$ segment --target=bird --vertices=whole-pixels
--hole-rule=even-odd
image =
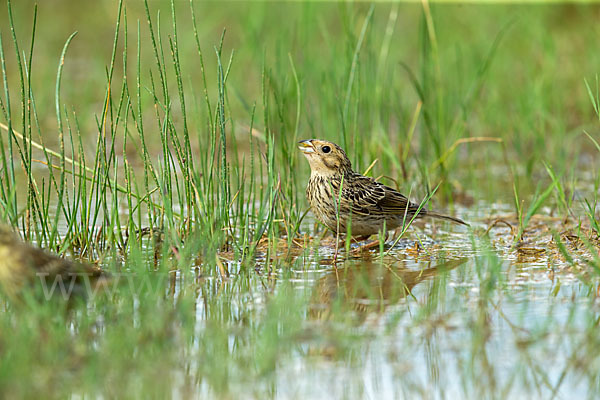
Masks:
[[[412,202],[398,191],[375,180],[354,171],[350,161],[342,148],[333,142],[317,139],[309,139],[298,142],[298,147],[307,159],[311,169],[311,173],[306,190],[307,199],[316,218],[334,233],[346,234],[350,231],[351,236],[363,240],[384,230],[389,231],[408,223],[416,214],[416,218],[429,217],[440,219],[463,225],[469,225],[460,219],[423,208],[419,209],[419,205]]]
[[[54,297],[62,295],[67,301],[73,295],[78,296],[86,294],[86,290],[94,290],[101,284],[107,281],[110,276],[100,268],[90,264],[77,262],[60,257],[24,241],[7,225],[0,223],[0,286],[8,297],[14,299],[20,298],[26,287],[33,287],[39,284],[45,285],[44,294],[50,293],[47,297]]]

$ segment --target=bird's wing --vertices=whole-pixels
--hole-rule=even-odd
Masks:
[[[385,195],[384,190],[373,179],[356,174],[346,177],[343,181],[336,179],[331,181],[333,188],[333,194],[336,198],[340,196],[341,204],[342,208],[346,207],[352,210],[352,213],[362,215],[369,215],[374,211],[382,212],[377,208],[377,204]],[[341,196],[339,195],[339,185],[343,186]]]
[[[30,255],[31,255],[37,274],[49,275],[53,277],[61,275],[64,278],[76,278],[80,276],[86,276],[89,278],[95,278],[101,275],[101,270],[97,267],[62,258],[56,255],[49,253],[42,249],[34,247],[31,247]]]
[[[402,214],[406,213],[409,218],[418,211],[420,205],[410,202],[407,197],[406,197],[396,190],[387,186],[381,185],[384,187],[385,195],[383,199],[379,202],[379,206],[382,208],[385,213],[392,214]],[[425,213],[425,209],[421,209],[420,214]],[[405,210],[408,208],[408,211]]]
[[[385,186],[375,181],[374,179],[357,174],[355,174],[348,181],[348,183],[343,185],[342,192],[342,198],[347,199],[349,202],[353,213],[363,215],[369,215],[373,213],[378,214],[384,212],[380,205],[386,196]]]
[[[31,246],[28,246],[31,267],[34,267],[34,273],[40,277],[47,276],[54,278],[56,276],[61,276],[66,277],[71,268],[71,264],[68,260],[64,260],[53,254],[47,252],[39,248]]]
[[[395,215],[404,214],[408,206],[408,217],[417,212],[419,205],[410,202],[406,197],[396,190],[380,183],[371,178],[356,174],[349,185],[345,185],[342,190],[343,197],[351,200],[353,213],[368,215],[372,213],[381,213]],[[426,213],[423,208],[420,213]]]

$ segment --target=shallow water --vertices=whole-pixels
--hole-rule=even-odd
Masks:
[[[190,275],[178,269],[164,276],[165,297],[175,306],[191,284],[195,291],[193,308],[181,315],[184,320],[192,319],[193,332],[186,342],[174,344],[182,362],[168,372],[177,376],[169,382],[173,395],[186,396],[192,393],[203,397],[260,398],[508,398],[596,398],[600,392],[600,341],[596,332],[600,315],[599,278],[586,261],[598,256],[598,242],[589,247],[577,241],[586,233],[578,230],[575,221],[539,216],[533,217],[520,242],[515,240],[517,221],[508,205],[497,204],[477,209],[488,210],[484,216],[472,211],[477,208],[456,207],[455,214],[471,223],[470,228],[432,221],[417,221],[400,240],[388,239],[384,248],[348,255],[342,245],[336,258],[334,240],[329,234],[320,243],[314,238],[288,249],[285,237],[267,261],[266,245],[260,249],[250,272],[244,272],[231,253],[220,253],[229,277],[207,272],[213,264],[204,261],[188,283]],[[131,328],[144,332],[149,318],[135,290],[143,285],[125,272],[126,283],[120,290],[135,292]],[[101,327],[99,337],[110,330],[110,313],[99,312],[95,323]],[[556,247],[556,236],[562,239],[574,261],[570,264]],[[115,313],[121,313],[128,308],[113,302]],[[309,215],[303,226],[307,232],[313,223]],[[222,362],[216,366],[203,364],[205,359]],[[226,342],[207,338],[217,332]],[[168,305],[163,303],[157,313],[168,312]],[[177,331],[180,322],[164,329]],[[68,334],[77,335],[77,330],[70,326]],[[353,244],[350,249],[355,252],[360,245]],[[221,369],[222,376],[209,369]],[[142,256],[151,259],[151,252]]]
[[[428,223],[414,228],[381,258],[377,250],[341,261],[333,265],[333,241],[325,239],[322,246],[307,248],[291,267],[270,272],[267,286],[260,280],[250,287],[241,306],[260,311],[269,305],[269,298],[281,291],[294,298],[303,318],[293,340],[293,350],[277,361],[275,370],[264,385],[255,382],[248,393],[246,384],[229,386],[235,397],[252,398],[265,389],[274,398],[479,398],[483,397],[518,398],[594,398],[599,391],[596,329],[600,306],[597,296],[598,279],[576,270],[559,260],[550,233],[538,228],[542,223],[532,223],[533,228],[525,233],[522,247],[515,246],[508,226],[499,224],[485,232],[491,221],[471,215],[472,230],[445,224],[434,227]],[[196,389],[205,394],[212,392],[202,385]]]

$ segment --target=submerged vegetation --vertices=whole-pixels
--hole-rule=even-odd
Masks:
[[[327,393],[335,397],[525,397],[599,396],[598,327],[599,250],[600,52],[596,51],[599,10],[595,5],[477,6],[430,4],[240,3],[161,1],[79,2],[63,0],[51,5],[8,1],[0,16],[0,217],[26,240],[62,256],[97,264],[113,278],[103,290],[88,293],[87,302],[40,301],[40,292],[24,293],[17,303],[0,292],[0,393],[7,398],[42,396],[311,398]],[[345,149],[356,170],[375,178],[434,209],[447,212],[471,223],[470,229],[421,220],[371,251],[359,252],[349,240],[338,250],[339,242],[313,219],[304,195],[310,169],[296,148],[299,139],[330,139]],[[56,281],[41,292],[70,290]]]

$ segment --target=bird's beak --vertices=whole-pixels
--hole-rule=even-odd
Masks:
[[[314,153],[315,151],[314,147],[312,144],[312,140],[303,140],[297,143],[299,144],[298,148],[304,153],[307,154]]]

